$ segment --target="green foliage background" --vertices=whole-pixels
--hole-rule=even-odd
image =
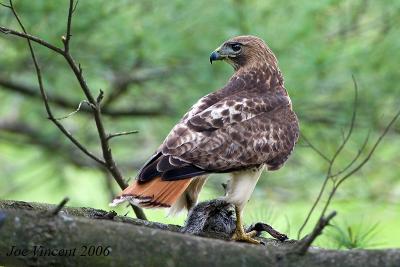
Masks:
[[[127,93],[112,104],[112,108],[164,109],[165,116],[105,117],[106,127],[111,132],[130,130],[139,130],[138,134],[113,139],[111,143],[115,157],[127,178],[134,177],[137,169],[158,146],[180,116],[200,97],[223,86],[232,73],[231,67],[222,63],[210,65],[207,59],[210,53],[225,40],[235,35],[250,34],[262,37],[277,55],[294,108],[300,119],[302,132],[327,155],[332,155],[342,139],[342,133],[348,129],[354,93],[352,75],[356,77],[360,89],[359,112],[352,138],[338,160],[337,169],[349,162],[357,152],[368,132],[374,141],[399,107],[400,1],[341,1],[337,0],[309,1],[246,0],[196,1],[171,0],[111,1],[80,1],[74,15],[71,52],[82,65],[86,79],[95,95],[101,88],[108,97],[118,80],[133,74],[162,70],[164,74],[138,84],[130,84]],[[37,99],[24,96],[0,87],[0,117],[2,121],[12,120],[34,129],[39,136],[32,141],[23,131],[19,133],[0,128],[0,198],[57,203],[66,195],[71,198],[71,205],[108,209],[110,199],[109,178],[95,166],[74,164],[72,159],[84,159],[47,119],[42,103]],[[400,205],[400,154],[399,123],[397,123],[367,165],[341,187],[331,208],[338,210],[336,225],[346,227],[379,223],[374,229],[378,234],[371,241],[361,242],[358,247],[376,246],[381,247],[400,246]],[[246,222],[250,223],[260,220],[267,221],[294,238],[323,181],[327,163],[301,141],[285,167],[277,172],[264,174],[246,210]],[[65,30],[68,1],[15,1],[15,5],[29,32],[59,46]],[[36,87],[36,78],[25,41],[0,34],[0,77]],[[75,101],[77,106],[83,97],[76,81],[63,59],[35,44],[48,92]],[[98,154],[99,146],[92,117],[79,113],[62,121],[71,132]],[[227,177],[218,175],[210,177],[201,199],[213,198],[222,194],[221,184]],[[165,218],[165,211],[146,211],[151,220],[181,224],[185,217]],[[5,8],[0,8],[0,25],[20,30],[11,13]],[[336,247],[334,233],[323,237],[319,241],[323,246]],[[64,116],[73,110],[54,106],[57,116]],[[36,140],[46,141],[57,145],[46,148]],[[122,207],[117,212],[123,214],[130,210]],[[114,193],[118,192],[117,185],[113,184]]]

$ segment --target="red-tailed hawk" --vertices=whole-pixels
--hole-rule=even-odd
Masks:
[[[299,127],[296,115],[292,109],[291,101],[285,89],[282,75],[278,67],[276,57],[263,40],[254,36],[237,36],[225,42],[211,54],[210,61],[223,60],[232,65],[235,72],[224,87],[201,98],[174,127],[156,152],[141,169],[135,182],[127,188],[114,200],[113,205],[126,201],[144,207],[171,207],[172,212],[191,207],[196,203],[198,194],[210,173],[230,173],[231,177],[224,200],[236,206],[237,226],[233,239],[257,243],[251,236],[245,234],[241,222],[241,213],[251,195],[264,167],[269,170],[277,170],[286,162],[298,139]]]

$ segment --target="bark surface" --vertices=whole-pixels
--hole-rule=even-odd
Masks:
[[[386,266],[400,266],[400,250],[396,249],[376,250],[329,250],[313,248],[305,255],[301,256],[293,252],[298,242],[294,241],[281,242],[271,239],[263,239],[266,245],[259,246],[240,243],[179,233],[180,226],[155,223],[125,217],[115,216],[105,211],[88,208],[77,208],[65,207],[56,215],[52,215],[55,205],[22,202],[18,201],[0,201],[0,265],[11,266],[188,266],[192,267],[203,266],[294,266],[298,267],[307,266],[361,266],[365,267]]]

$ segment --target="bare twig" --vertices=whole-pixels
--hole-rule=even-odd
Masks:
[[[301,135],[302,139],[306,142],[307,146],[308,147],[309,147],[313,150],[318,154],[322,157],[320,158],[322,158],[328,162],[330,162],[330,159],[317,148],[309,141],[303,133],[301,133]]]
[[[320,200],[322,196],[327,184],[329,180],[328,176],[327,178],[326,176],[319,192],[317,197],[312,206],[299,230],[297,236],[298,240],[300,238],[301,234],[311,217],[311,216]]]
[[[73,72],[81,87],[81,88],[87,99],[94,107],[94,117],[98,133],[105,162],[106,167],[110,172],[116,181],[122,189],[126,188],[128,186],[123,179],[123,177],[120,171],[117,167],[112,155],[111,150],[109,146],[107,136],[101,117],[101,112],[100,101],[102,92],[97,99],[94,98],[83,76],[82,69],[80,65],[75,62],[69,51],[69,46],[71,34],[71,25],[73,9],[73,0],[70,0],[70,4],[68,12],[68,16],[67,29],[66,37],[64,41],[64,51],[63,55]],[[138,218],[142,219],[146,219],[143,212],[139,212],[140,208],[136,207],[135,212]]]
[[[334,174],[331,174],[332,179],[333,178],[338,176],[347,171],[350,167],[354,165],[354,164],[359,158],[366,147],[367,144],[369,140],[369,131],[363,143],[359,149],[355,157],[350,161],[348,165],[341,170]]]
[[[25,37],[27,36],[25,28],[20,19],[14,8],[11,0],[10,1],[10,8],[15,17],[24,33],[25,36],[20,36],[26,38],[37,75],[39,86],[40,92],[42,96],[46,111],[48,115],[49,120],[51,120],[68,139],[73,143],[84,153],[91,158],[99,163],[104,165],[106,163],[90,152],[76,139],[65,129],[63,125],[54,118],[52,111],[48,102],[48,99],[44,87],[40,68],[37,61],[31,42],[31,38]],[[48,45],[43,45],[46,46]],[[61,51],[63,50],[58,50]]]
[[[77,0],[73,8],[72,13],[74,13],[76,9],[79,2],[79,0]]]
[[[58,53],[62,53],[64,51],[63,50],[41,39],[34,36],[30,35],[25,32],[20,32],[1,26],[0,27],[0,32],[2,32],[4,34],[9,34],[21,37],[26,39],[37,43],[48,48],[53,51]],[[8,6],[5,7],[8,7],[12,9],[12,8]]]
[[[362,161],[355,167],[351,170],[345,174],[336,182],[335,183],[333,188],[327,200],[321,213],[320,217],[323,217],[329,205],[339,186],[346,180],[362,168],[369,160],[382,140],[389,130],[400,116],[400,110],[399,110],[392,119],[378,138],[374,144],[372,148],[364,159],[363,161]]]
[[[27,145],[33,145],[39,147],[45,151],[63,159],[63,163],[67,162],[77,167],[88,167],[98,169],[105,173],[110,174],[104,165],[99,164],[83,154],[79,153],[80,151],[74,146],[69,146],[63,142],[58,138],[49,138],[49,136],[41,131],[35,126],[29,124],[29,123],[14,119],[9,119],[0,119],[0,133],[4,132],[13,133],[10,135],[0,135],[0,139],[5,140],[18,146],[24,147]],[[133,168],[131,169],[141,168],[141,162],[132,162],[130,159],[119,164],[125,169]],[[109,188],[111,187],[111,181],[115,180],[111,177],[110,183]],[[111,195],[115,198],[115,192]]]
[[[70,4],[68,14],[67,33],[67,37],[63,40],[65,49],[62,54],[72,70],[75,76],[79,83],[81,88],[87,99],[94,107],[94,118],[98,133],[105,162],[107,168],[121,188],[126,188],[127,184],[124,182],[123,177],[121,173],[117,167],[112,155],[111,150],[108,143],[107,136],[101,117],[101,109],[99,104],[94,97],[91,92],[84,78],[82,73],[82,69],[75,61],[71,55],[69,51],[70,36],[71,30],[71,24],[73,8],[73,0],[70,0]]]
[[[67,53],[69,52],[69,47],[71,35],[71,31],[72,17],[74,11],[76,7],[76,5],[74,7],[74,1],[72,0],[69,1],[69,6],[67,23],[67,27],[66,36],[64,36],[63,35],[62,40],[64,44],[64,52]],[[75,3],[77,4],[78,2]]]
[[[68,199],[70,198],[66,197],[52,210],[51,209],[50,215],[54,216],[58,214],[61,210],[67,203],[70,200]]]
[[[325,190],[328,180],[332,178],[332,172],[333,166],[337,158],[344,147],[350,138],[353,131],[354,126],[357,112],[358,98],[358,86],[356,80],[354,76],[352,76],[353,81],[354,85],[354,96],[353,109],[352,116],[348,133],[344,137],[341,143],[338,148],[335,152],[331,159],[326,158],[328,157],[323,157],[325,160],[328,159],[329,164],[327,172],[323,183],[317,197],[312,206],[298,232],[297,238],[300,238],[302,232],[307,224],[320,200]]]
[[[325,179],[318,196],[312,207],[307,215],[306,219],[301,227],[298,232],[298,238],[300,238],[301,232],[304,228],[311,216],[315,208],[319,202],[325,189],[328,180],[331,180],[333,183],[333,187],[328,196],[328,198],[323,207],[321,213],[319,217],[319,221],[323,221],[326,212],[337,190],[342,183],[354,174],[359,170],[367,163],[386,134],[396,121],[400,115],[400,110],[398,111],[387,125],[381,135],[380,135],[367,155],[361,162],[354,167],[354,165],[357,161],[365,149],[369,139],[369,133],[367,136],[358,152],[352,160],[341,170],[334,174],[332,172],[333,165],[336,159],[350,138],[353,130],[356,115],[357,99],[357,84],[355,78],[353,77],[355,91],[356,91],[352,118],[350,126],[348,133],[344,138],[341,144],[334,154],[330,162],[328,170]],[[314,228],[313,232],[317,231],[318,223]],[[307,251],[303,249],[302,251]]]
[[[353,131],[356,118],[358,102],[358,85],[354,76],[352,75],[353,82],[354,86],[354,100],[352,116],[348,133],[344,137],[343,141],[342,142],[334,154],[331,160],[330,159],[330,164],[328,170],[328,174],[327,172],[328,179],[331,177],[333,166],[337,158],[349,140],[351,136]]]
[[[169,112],[165,107],[161,107],[156,109],[139,109],[134,107],[127,109],[112,109],[107,107],[103,107],[102,111],[102,115],[113,116],[111,117],[150,116],[160,116],[164,115]],[[40,93],[40,89],[22,84],[0,77],[0,89],[4,90],[8,90],[14,93],[19,93],[25,96],[36,98],[42,100],[42,97]],[[71,100],[62,96],[55,95],[49,93],[53,90],[46,90],[49,92],[46,92],[48,102],[56,105],[63,108],[70,109],[75,109],[77,101]],[[89,106],[81,106],[80,111],[86,114],[93,114],[93,109]]]
[[[104,97],[104,91],[100,89],[99,92],[99,94],[96,99],[96,102],[99,106],[102,101]]]
[[[151,79],[161,79],[168,75],[174,67],[169,67],[147,68],[139,69],[138,70],[136,66],[132,71],[134,72],[132,73],[114,74],[115,78],[114,76],[112,83],[112,90],[105,101],[104,105],[107,106],[122,96],[128,91],[129,85],[136,84],[134,85],[139,85]]]
[[[38,79],[40,91],[42,95],[45,107],[50,120],[77,146],[86,154],[105,166],[122,189],[126,188],[127,186],[120,171],[117,167],[112,155],[108,142],[107,135],[101,117],[101,111],[100,104],[93,96],[83,76],[81,66],[75,62],[69,51],[69,46],[71,38],[71,33],[72,15],[74,11],[74,0],[70,0],[70,3],[68,11],[68,19],[67,24],[66,37],[62,38],[64,45],[64,50],[57,48],[56,50],[52,45],[39,43],[62,55],[70,67],[79,83],[82,90],[93,109],[94,118],[102,149],[104,161],[98,158],[92,154],[69,133],[53,116],[43,84],[40,68],[37,62],[36,57],[31,44],[31,40],[37,42],[38,38],[33,38],[27,34],[26,30],[14,8],[11,0],[10,1],[10,8],[22,29],[24,34],[14,34],[27,39],[29,48],[31,52],[32,59],[34,63]],[[141,209],[135,206],[134,210],[138,218],[143,219],[147,219]],[[4,28],[0,28],[3,32]]]
[[[115,137],[128,135],[133,134],[139,133],[138,132],[137,130],[133,130],[131,131],[127,131],[111,134],[110,133],[107,137],[107,140],[109,140]]]
[[[78,167],[86,167],[97,168],[104,165],[99,164],[88,157],[84,157],[80,154],[76,153],[78,152],[75,146],[67,146],[62,142],[58,139],[50,138],[39,130],[28,123],[19,121],[11,120],[0,120],[0,131],[14,133],[7,136],[10,142],[16,145],[23,144],[29,144],[39,146],[45,151],[53,153],[58,152],[57,155],[61,157],[65,162],[65,160],[74,165]],[[6,138],[5,136],[1,136],[2,139]],[[24,137],[22,140],[20,136]]]
[[[82,100],[79,104],[77,108],[72,112],[66,115],[66,116],[55,118],[57,120],[62,120],[68,118],[72,116],[78,112],[80,111],[82,104],[88,104],[90,107],[90,103],[86,100]]]
[[[11,6],[1,3],[0,4],[0,5],[7,8],[11,8]]]
[[[301,255],[303,255],[306,253],[313,242],[322,232],[324,228],[328,225],[329,225],[330,220],[337,215],[336,211],[332,211],[327,217],[321,217],[318,221],[316,225],[310,235],[306,236],[305,238],[301,240],[298,246],[296,247],[295,252]]]

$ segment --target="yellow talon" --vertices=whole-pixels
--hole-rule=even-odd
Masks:
[[[248,233],[245,233],[241,220],[241,212],[237,206],[235,204],[236,222],[236,229],[232,237],[232,240],[250,243],[253,244],[261,244],[261,242],[253,238],[256,234],[257,233],[256,231],[252,231]]]

